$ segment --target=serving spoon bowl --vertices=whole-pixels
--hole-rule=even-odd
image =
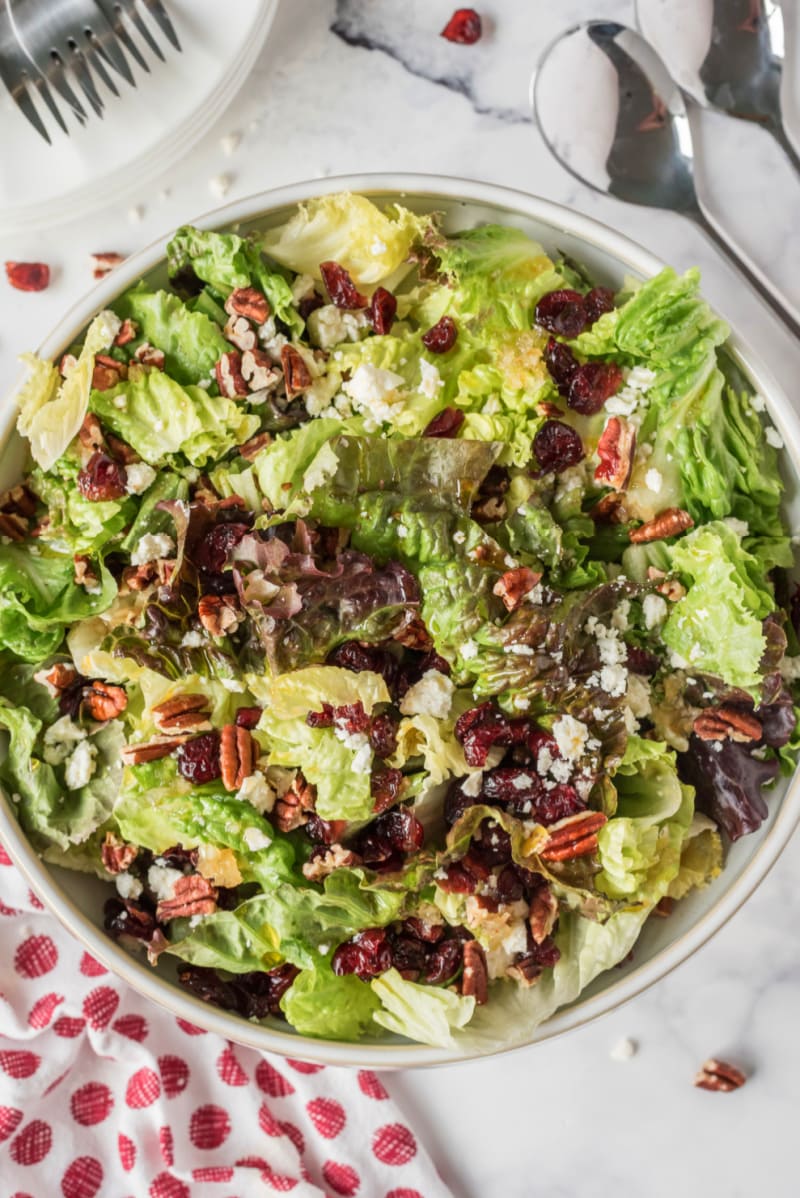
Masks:
[[[657,53],[637,31],[612,21],[588,21],[567,29],[545,50],[532,80],[531,99],[535,119],[548,147],[569,172],[598,191],[635,204],[674,211],[691,219],[726,255],[793,334],[800,339],[800,315],[776,294],[765,275],[740,251],[734,249],[705,210],[695,184],[695,151],[690,120],[691,99],[687,100]],[[563,102],[564,78],[570,79],[579,92],[568,105]]]

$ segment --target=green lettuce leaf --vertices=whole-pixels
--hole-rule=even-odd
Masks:
[[[136,502],[133,497],[117,500],[91,501],[83,496],[77,485],[77,476],[81,467],[78,458],[68,453],[58,459],[48,471],[35,467],[30,477],[30,487],[48,508],[49,523],[45,526],[40,540],[58,552],[92,554],[106,547],[132,520]]]
[[[150,292],[143,283],[127,292],[116,304],[116,310],[123,319],[130,318],[138,325],[138,336],[165,352],[165,371],[179,384],[193,384],[209,377],[221,355],[229,351],[230,347],[216,323],[202,312],[190,310],[177,295],[162,290]]]
[[[457,994],[448,989],[421,985],[403,978],[394,967],[370,982],[371,990],[380,999],[381,1009],[373,1013],[373,1020],[382,1027],[414,1041],[440,1047],[450,1047],[454,1045],[453,1031],[466,1027],[475,1012],[475,998]]]
[[[723,852],[722,841],[716,824],[708,817],[700,813],[695,813],[682,847],[679,871],[670,883],[666,892],[667,896],[676,900],[683,898],[692,889],[705,887],[721,873],[723,865]]]
[[[300,973],[282,999],[280,1005],[290,1025],[302,1034],[327,1039],[358,1040],[374,1030],[373,1015],[379,1008],[380,1002],[369,986],[354,975],[336,976],[326,960],[321,960],[315,969],[305,969]]]

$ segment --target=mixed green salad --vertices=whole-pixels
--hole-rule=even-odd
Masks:
[[[780,514],[779,437],[724,345],[729,331],[700,297],[697,271],[627,282],[616,295],[515,228],[493,225],[446,233],[436,215],[341,193],[302,204],[283,225],[246,236],[181,228],[170,242],[162,287],[143,280],[101,313],[58,363],[28,356],[17,426],[30,445],[29,469],[0,502],[0,722],[6,741],[0,777],[25,832],[45,860],[108,880],[105,928],[133,950],[178,959],[178,979],[199,997],[254,1020],[284,1020],[302,1035],[353,1040],[394,1032],[419,1042],[468,1048],[512,1044],[631,952],[645,923],[721,873],[727,843],[758,828],[769,813],[763,789],[794,768],[797,741],[791,540]]]

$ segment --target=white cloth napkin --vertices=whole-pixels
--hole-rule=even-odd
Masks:
[[[375,1073],[319,1066],[258,1053],[205,1032],[142,999],[95,961],[45,909],[0,847],[0,1198],[240,1198],[290,1192],[297,1198],[449,1198],[421,1144]]]

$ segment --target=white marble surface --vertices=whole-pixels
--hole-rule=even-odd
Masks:
[[[798,1194],[796,1147],[800,1075],[800,954],[797,928],[800,924],[800,840],[796,839],[756,895],[718,937],[672,977],[612,1016],[566,1038],[498,1060],[389,1079],[458,1198],[605,1198],[612,1194],[660,1198],[749,1198],[768,1189],[773,1198]],[[597,15],[632,20],[633,0],[496,0],[481,7],[494,26],[484,43],[472,49],[449,46],[436,36],[453,6],[446,0],[282,0],[272,36],[243,94],[192,154],[144,194],[131,193],[130,205],[142,205],[142,222],[130,223],[126,204],[63,228],[0,241],[0,259],[45,259],[55,268],[53,286],[38,297],[1,291],[0,364],[8,382],[17,350],[33,346],[91,281],[87,255],[92,250],[132,251],[178,223],[215,205],[208,180],[222,171],[231,174],[230,197],[308,177],[352,171],[416,170],[477,177],[536,192],[613,223],[677,266],[701,265],[708,296],[760,350],[791,395],[796,389],[798,350],[699,233],[675,216],[627,208],[579,186],[550,158],[528,117],[527,98],[531,69],[542,46],[570,21]],[[800,305],[800,184],[766,134],[755,128],[711,117],[702,121],[701,143],[708,156],[703,186],[714,211],[772,277]],[[711,1053],[736,1059],[752,1074],[745,1088],[734,1095],[706,1094],[690,1085],[695,1068]],[[626,1063],[611,1059],[610,1050],[622,1036],[636,1040],[639,1052]],[[242,144],[232,158],[223,157],[219,138],[236,129]],[[799,109],[795,88],[789,104],[793,114]]]

